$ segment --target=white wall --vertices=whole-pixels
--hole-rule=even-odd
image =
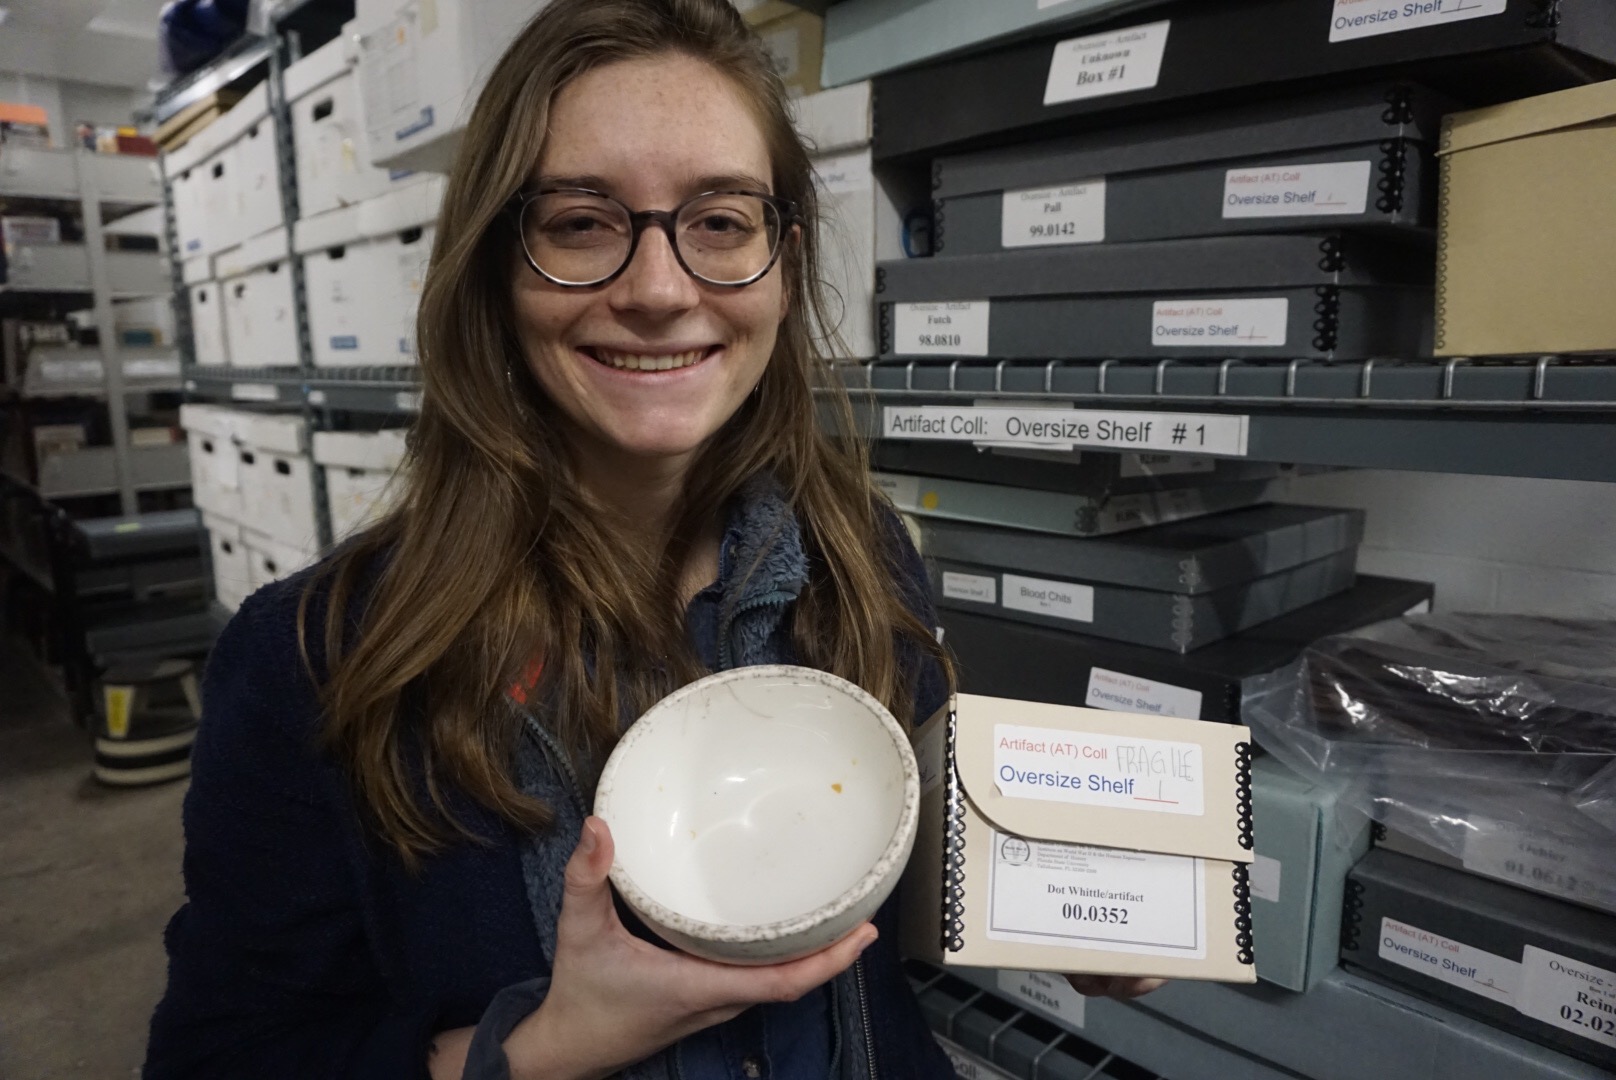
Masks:
[[[1437,610],[1523,613],[1572,617],[1616,617],[1616,484],[1437,474],[1362,471],[1293,478],[1276,487],[1274,494],[1279,501],[1357,507],[1367,511],[1366,535],[1358,566],[1362,572],[1434,582]]]

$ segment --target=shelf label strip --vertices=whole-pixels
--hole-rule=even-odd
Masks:
[[[1249,417],[1239,415],[990,407],[918,406],[887,406],[883,408],[882,434],[883,438],[1049,446],[1053,443],[1112,450],[1190,453],[1238,457],[1248,455]]]

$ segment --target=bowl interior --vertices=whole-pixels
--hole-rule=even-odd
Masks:
[[[817,672],[800,669],[758,668],[755,674],[696,684],[646,713],[620,745],[610,774],[609,814],[618,865],[651,900],[686,918],[719,925],[752,926],[797,918],[832,902],[856,885],[881,858],[898,828],[904,806],[905,762],[888,727],[870,705]]]

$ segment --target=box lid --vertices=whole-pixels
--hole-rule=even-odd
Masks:
[[[361,234],[368,237],[379,237],[435,222],[441,205],[446,185],[446,177],[434,177],[429,180],[403,187],[359,204],[360,212],[359,222]]]
[[[360,225],[361,204],[355,204],[309,218],[302,219],[295,223],[293,249],[301,255],[355,242],[364,237]]]
[[[203,510],[201,514],[201,520],[204,528],[210,533],[240,542],[242,534],[242,529],[239,523]]]
[[[1445,119],[1439,154],[1445,155],[1522,138],[1595,123],[1616,121],[1616,79],[1532,97],[1484,109],[1452,114]]]
[[[934,165],[935,197],[945,199],[977,193],[1072,182],[1093,178],[1274,155],[1300,153],[1400,138],[1435,144],[1440,136],[1442,114],[1453,107],[1452,101],[1419,85],[1384,82],[1305,95],[1283,96],[1240,107],[1173,117],[1146,123],[1109,127],[1068,137],[1024,143],[970,154],[938,157]]]
[[[233,438],[239,429],[240,421],[246,414],[238,410],[201,403],[188,402],[180,405],[180,426],[187,431],[223,439]]]
[[[222,117],[209,124],[177,149],[163,154],[163,165],[165,177],[174,178],[195,168],[216,154],[228,141]]]
[[[348,72],[351,64],[347,42],[343,35],[339,35],[307,56],[286,68],[284,79],[285,96],[288,102],[294,102]]]
[[[872,136],[871,83],[864,81],[795,99],[796,127],[800,135],[810,143],[811,154],[820,155],[868,145]]]
[[[407,432],[403,429],[389,429],[377,432],[315,432],[312,437],[312,457],[316,463],[325,466],[386,471],[394,470],[403,462],[406,451]]]
[[[241,413],[236,438],[245,446],[258,450],[274,453],[296,454],[301,453],[305,445],[306,426],[302,416],[291,414],[255,414]]]
[[[218,277],[225,278],[242,275],[264,265],[285,260],[291,253],[288,230],[283,227],[277,227],[215,256],[215,270]]]
[[[212,256],[206,255],[200,255],[182,260],[182,281],[188,285],[196,285],[212,280],[214,276],[212,266]]]
[[[1034,839],[1248,863],[1253,860],[1250,812],[1250,734],[1246,727],[1161,716],[1148,716],[961,694],[954,700],[953,762],[966,798],[987,821],[1006,832]]]

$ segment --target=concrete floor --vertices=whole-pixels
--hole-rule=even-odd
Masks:
[[[81,1077],[108,1080],[139,1076],[150,1014],[163,988],[166,973],[161,930],[183,899],[181,878],[183,782],[127,791],[104,788],[90,779],[91,752],[87,735],[69,722],[65,704],[43,672],[18,648],[0,640],[0,1076],[8,1080],[52,1080]]]

